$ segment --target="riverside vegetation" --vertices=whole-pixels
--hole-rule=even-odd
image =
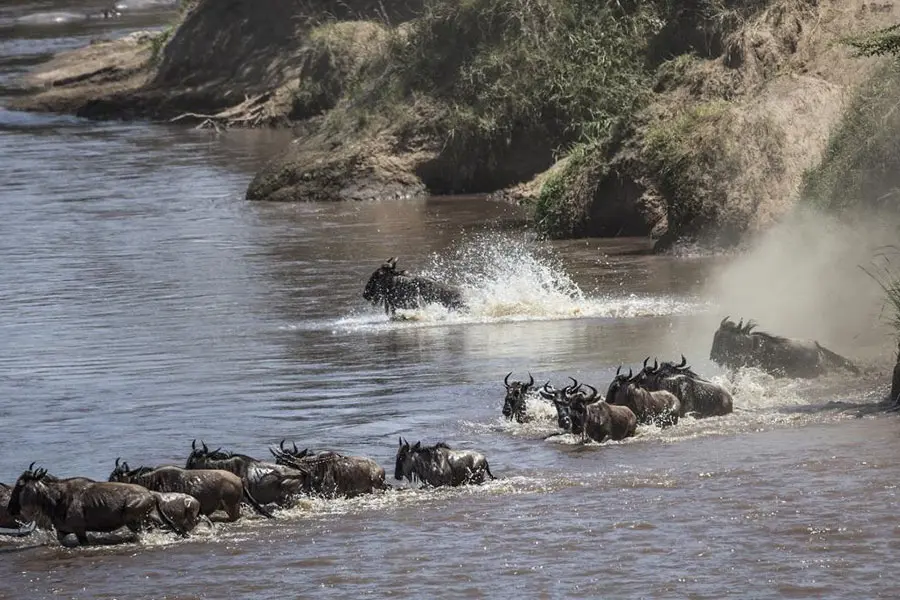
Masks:
[[[894,3],[856,0],[663,0],[590,2],[586,0],[432,0],[328,3],[320,0],[272,3],[263,8],[248,0],[230,0],[225,11],[218,1],[186,2],[172,27],[101,43],[58,56],[23,81],[28,92],[13,102],[18,108],[71,112],[88,117],[174,119],[209,127],[294,126],[298,142],[254,178],[246,194],[252,200],[318,200],[405,197],[426,193],[483,193],[526,205],[534,226],[550,237],[636,235],[654,237],[660,250],[685,241],[713,247],[730,247],[781,218],[799,199],[836,209],[863,196],[884,203],[893,198],[890,169],[876,161],[896,145],[888,98],[897,81],[896,66],[884,57],[861,57],[842,41],[900,18]],[[853,141],[874,132],[874,140],[860,148]],[[885,114],[891,127],[875,126]]]

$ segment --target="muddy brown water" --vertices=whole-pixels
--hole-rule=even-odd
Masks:
[[[397,436],[484,450],[499,480],[480,487],[435,491],[401,488],[378,496],[347,501],[305,501],[271,521],[249,518],[180,541],[158,533],[122,546],[64,550],[46,533],[24,540],[0,540],[0,598],[36,598],[529,597],[817,598],[898,596],[900,580],[892,561],[900,543],[896,521],[898,417],[869,410],[886,393],[886,376],[797,383],[743,371],[730,380],[705,358],[722,307],[700,294],[704,283],[729,257],[653,257],[644,240],[582,241],[542,244],[522,228],[518,209],[473,198],[440,198],[400,203],[251,205],[241,197],[254,170],[289,140],[278,132],[233,132],[226,136],[146,124],[101,123],[0,110],[0,480],[11,483],[32,460],[58,475],[106,478],[117,456],[136,464],[184,463],[192,439],[261,457],[280,439],[374,457],[392,474]],[[547,404],[532,401],[533,424],[513,425],[500,419],[505,372],[562,383],[569,374],[604,388],[619,363],[635,365],[646,355],[672,356],[683,351],[698,369],[733,389],[738,410],[726,418],[686,421],[666,432],[647,427],[626,443],[583,446],[556,431]],[[410,268],[451,277],[463,285],[473,311],[463,316],[425,309],[393,324],[359,297],[366,278],[382,259],[396,254]],[[83,43],[99,31],[91,24],[63,29],[6,26],[0,33],[2,85],[50,51]],[[38,11],[67,9],[57,2],[5,5],[0,20]],[[861,343],[850,355],[867,354],[880,369],[889,363],[889,350]],[[135,23],[123,21],[104,29],[126,31]]]

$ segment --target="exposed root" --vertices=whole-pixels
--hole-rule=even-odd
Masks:
[[[215,129],[218,134],[227,129],[236,127],[241,128],[254,128],[266,125],[273,119],[269,109],[269,101],[272,96],[272,92],[267,92],[251,97],[246,97],[244,101],[239,104],[215,114],[207,114],[187,112],[170,119],[170,123],[184,120],[197,121],[196,129]]]

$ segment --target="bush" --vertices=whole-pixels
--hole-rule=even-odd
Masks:
[[[859,91],[845,112],[840,124],[831,136],[827,148],[819,165],[805,173],[802,190],[803,200],[825,209],[838,211],[859,206],[882,207],[897,206],[900,199],[900,117],[897,100],[900,95],[900,64],[892,61],[878,70],[870,80]]]
[[[662,24],[651,4],[630,7],[616,1],[576,0],[426,0],[423,15],[392,36],[383,64],[371,70],[375,76],[361,82],[349,94],[343,111],[330,117],[339,129],[353,122],[360,128],[391,129],[405,146],[413,146],[418,139],[438,139],[441,153],[450,164],[471,165],[472,170],[487,170],[504,162],[525,143],[535,144],[532,155],[539,157],[525,178],[550,166],[554,151],[580,140],[603,138],[617,118],[635,111],[649,91],[644,59],[647,42]],[[455,184],[464,190],[476,175],[462,172]]]

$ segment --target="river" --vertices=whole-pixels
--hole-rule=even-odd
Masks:
[[[137,123],[99,122],[0,110],[0,480],[10,484],[33,460],[56,475],[107,478],[117,457],[147,465],[184,462],[193,439],[263,458],[280,439],[372,457],[385,467],[397,490],[355,500],[306,500],[269,522],[252,516],[181,541],[156,532],[127,545],[63,549],[49,533],[0,542],[0,598],[207,598],[360,597],[520,598],[597,597],[747,598],[897,597],[900,581],[890,556],[900,545],[896,519],[900,418],[871,409],[886,394],[893,349],[877,324],[836,348],[865,362],[872,374],[857,379],[779,380],[749,370],[730,378],[707,359],[713,330],[729,306],[710,294],[710,281],[737,259],[727,256],[653,256],[645,239],[539,242],[527,231],[519,208],[467,197],[349,204],[253,204],[242,198],[253,172],[290,141],[285,132],[212,132]],[[505,373],[561,384],[571,375],[605,389],[619,363],[636,368],[647,354],[672,359],[683,352],[697,369],[732,389],[738,409],[728,417],[684,421],[666,431],[645,426],[628,442],[584,445],[558,433],[551,418],[517,426],[500,417]],[[85,43],[94,36],[165,23],[171,13],[132,14],[120,21],[36,27],[13,24],[21,15],[72,9],[57,2],[6,3],[0,13],[0,89],[51,52]],[[463,316],[427,309],[395,323],[361,300],[367,275],[391,255],[403,266],[461,281],[473,311]],[[397,437],[480,449],[498,480],[470,488],[424,492],[392,480]],[[532,413],[547,417],[548,405],[532,404]]]

